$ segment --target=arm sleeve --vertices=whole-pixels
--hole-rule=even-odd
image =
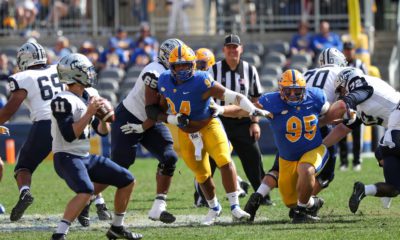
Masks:
[[[257,70],[254,66],[250,66],[252,67],[250,68],[252,73],[251,79],[251,83],[249,91],[249,95],[252,97],[260,97],[263,91],[260,81],[259,76]]]
[[[358,104],[360,104],[365,101],[372,96],[373,92],[373,88],[370,86],[363,86],[365,87],[358,88],[352,91],[347,95],[342,98],[350,107],[350,108],[355,109]]]
[[[76,138],[73,128],[73,123],[74,123],[72,111],[72,107],[68,100],[60,97],[56,97],[58,98],[53,99],[51,103],[51,105],[52,113],[57,122],[60,131],[63,137],[67,142],[71,142],[75,140]]]

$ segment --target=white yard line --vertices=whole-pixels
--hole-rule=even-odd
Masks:
[[[39,214],[29,215],[24,215],[21,220],[14,222],[10,222],[8,214],[0,214],[0,232],[27,231],[53,231],[57,226],[58,221],[61,219],[62,215],[43,215]],[[147,218],[147,215],[131,215],[126,217],[125,222],[125,226],[132,228],[149,228],[172,227],[180,227],[199,226],[205,215],[176,215],[176,222],[169,224],[165,224],[159,221],[153,221]],[[99,221],[96,215],[91,218],[91,225],[87,228],[81,227],[77,220],[73,223],[72,228],[75,229],[92,231],[94,229],[107,229],[110,225],[110,221]],[[227,224],[232,224],[232,218],[230,214],[225,216],[224,215],[219,218],[218,224],[226,225]],[[266,221],[268,218],[257,218],[257,221]]]

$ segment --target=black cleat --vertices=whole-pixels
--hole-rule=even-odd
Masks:
[[[314,217],[317,217],[318,213],[318,212],[322,207],[324,203],[324,200],[322,198],[315,196],[311,197],[314,198],[314,205],[310,208],[308,208],[306,209],[309,214]]]
[[[89,227],[90,225],[90,220],[89,213],[91,202],[88,204],[87,204],[81,212],[79,216],[78,215],[78,220],[80,224],[84,227]]]
[[[250,185],[249,183],[245,181],[241,181],[239,184],[242,189],[243,189],[246,194],[248,194],[248,192]]]
[[[290,208],[289,213],[288,214],[290,219],[293,219],[295,212],[295,208]]]
[[[34,199],[29,189],[26,189],[21,192],[18,202],[12,210],[10,216],[10,220],[13,221],[18,221],[23,215],[26,209],[33,203]]]
[[[160,215],[159,220],[164,223],[171,223],[175,222],[176,218],[174,215],[166,211],[163,211]]]
[[[110,229],[107,231],[106,235],[109,240],[121,239],[138,240],[143,238],[142,234],[131,232],[127,230],[124,226],[119,226],[119,227],[111,225]]]
[[[271,199],[269,194],[267,194],[261,201],[261,205],[270,206],[275,206],[275,204]]]
[[[110,220],[112,219],[112,215],[108,209],[105,203],[101,204],[97,204],[95,205],[97,210],[97,212],[96,210],[99,220]]]
[[[362,199],[366,196],[365,193],[365,186],[363,183],[359,182],[355,182],[353,188],[353,192],[349,200],[349,207],[351,212],[355,214],[358,209],[359,205]]]
[[[66,234],[58,233],[53,233],[51,239],[52,240],[66,240],[67,238],[66,239]]]
[[[294,210],[293,215],[292,223],[296,224],[299,223],[314,223],[320,221],[320,218],[316,216],[312,216],[307,210],[306,208],[297,206]]]
[[[203,196],[196,191],[194,193],[194,206],[197,207],[208,207],[208,204],[204,197],[205,196]]]
[[[249,199],[245,206],[244,211],[250,214],[250,217],[248,221],[249,221],[253,222],[257,211],[262,202],[263,198],[261,194],[257,192],[256,192],[252,194]]]

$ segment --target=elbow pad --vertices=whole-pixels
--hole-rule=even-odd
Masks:
[[[145,106],[145,110],[148,118],[152,120],[157,121],[158,119],[158,115],[163,112],[158,104],[151,104],[153,105],[149,105]]]

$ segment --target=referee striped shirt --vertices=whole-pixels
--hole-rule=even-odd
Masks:
[[[253,97],[256,98],[260,96],[263,92],[258,74],[256,68],[245,61],[241,60],[235,70],[230,70],[229,66],[225,60],[222,60],[213,65],[209,70],[209,72],[213,77],[214,79],[225,87],[233,91],[243,94],[249,98]],[[225,102],[217,99],[217,104],[224,106]]]

